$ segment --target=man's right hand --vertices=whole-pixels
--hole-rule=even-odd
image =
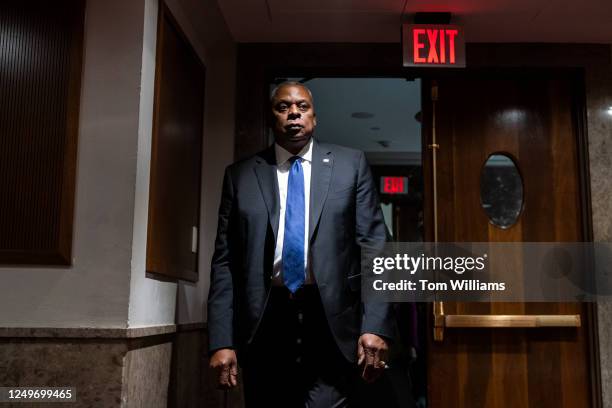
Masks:
[[[210,366],[217,374],[219,387],[223,389],[229,389],[237,386],[237,375],[238,373],[236,352],[232,349],[220,349],[215,351],[210,360]]]

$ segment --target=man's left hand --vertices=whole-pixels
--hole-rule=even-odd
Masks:
[[[388,346],[385,340],[375,334],[365,333],[360,336],[358,343],[358,364],[359,366],[363,365],[362,378],[367,382],[373,382],[381,375],[386,365],[385,360],[388,354]]]

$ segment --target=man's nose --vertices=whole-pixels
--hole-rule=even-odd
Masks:
[[[295,115],[299,116],[300,114],[299,110],[296,104],[291,104],[288,111],[289,115]]]

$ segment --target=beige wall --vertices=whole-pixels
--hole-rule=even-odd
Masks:
[[[0,327],[74,327],[121,328],[203,321],[212,244],[216,230],[216,216],[223,168],[233,160],[235,56],[235,47],[215,0],[168,0],[168,6],[206,66],[206,81],[202,181],[202,210],[199,245],[200,281],[196,284],[158,280],[145,274],[146,235],[150,162],[158,0],[88,0],[86,7],[81,101],[80,112],[73,265],[69,267],[0,267],[3,283],[0,287]]]
[[[177,323],[189,323],[206,321],[206,298],[209,286],[210,265],[217,226],[217,218],[224,168],[234,160],[234,131],[236,60],[236,47],[215,0],[180,0],[185,12],[192,16],[203,16],[192,21],[193,36],[202,39],[201,47],[204,51],[203,58],[206,68],[206,95],[205,102],[202,183],[199,254],[199,273],[200,279],[196,285],[185,282],[179,282],[177,305]]]
[[[128,407],[201,406],[205,369],[205,340],[201,323],[174,335],[176,323],[203,322],[212,244],[216,230],[216,216],[224,167],[233,160],[235,46],[214,0],[168,0],[169,7],[206,67],[206,75],[202,177],[202,208],[199,245],[200,280],[195,284],[157,279],[145,274],[149,174],[150,170],[158,0],[87,0],[82,88],[80,112],[73,263],[71,267],[43,268],[0,268],[0,328],[11,328],[0,330],[0,367],[0,384],[16,386],[57,386],[72,384],[78,388],[78,400],[81,405]],[[186,343],[181,341],[186,335],[196,340]]]
[[[123,327],[127,325],[135,183],[140,77],[142,50],[142,21],[143,0],[88,0],[86,10],[78,148],[73,253],[73,264],[69,267],[1,267],[2,284],[0,288],[0,327]]]
[[[146,235],[153,94],[157,16],[157,0],[145,0],[143,54],[137,183],[129,310],[129,327],[137,327],[164,324],[201,322],[205,320],[205,301],[208,290],[210,260],[216,227],[216,216],[220,195],[223,170],[233,160],[234,122],[235,46],[215,1],[169,0],[166,3],[206,67],[204,130],[202,165],[202,183],[201,218],[199,244],[199,260],[200,280],[196,283],[180,281],[176,283],[160,280],[145,275]]]

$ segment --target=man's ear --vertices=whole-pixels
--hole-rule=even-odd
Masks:
[[[317,123],[316,114],[317,113],[313,114],[313,126],[316,127]]]

